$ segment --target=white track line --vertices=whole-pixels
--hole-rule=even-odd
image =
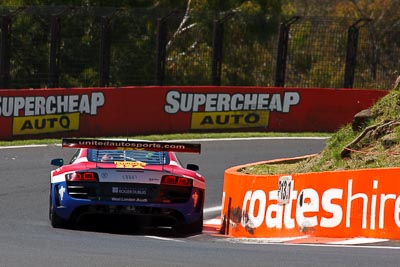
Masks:
[[[46,147],[50,145],[45,144],[43,145],[27,145],[11,146],[0,146],[0,149],[4,149],[19,148],[29,148],[42,147]]]
[[[390,241],[389,240],[389,239],[370,238],[369,238],[354,238],[350,239],[339,241],[328,242],[327,244],[336,245],[348,245],[365,244],[370,244],[374,243]]]
[[[170,241],[181,242],[185,242],[184,240],[180,240],[172,238],[168,238],[156,236],[152,236],[146,235],[148,236],[144,236],[151,239],[153,239],[165,241]]]
[[[222,207],[223,206],[214,206],[216,207],[205,208],[203,211],[203,213],[209,213],[217,211],[221,211]]]

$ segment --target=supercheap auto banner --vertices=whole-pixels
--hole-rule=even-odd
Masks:
[[[188,86],[142,86],[144,87],[45,89],[0,90],[0,140],[7,140],[33,138],[47,138],[85,136],[127,136],[139,134],[227,131],[274,131],[301,132],[308,131],[331,132],[350,122],[356,113],[372,105],[388,92],[383,90],[351,89],[287,88],[266,87]]]

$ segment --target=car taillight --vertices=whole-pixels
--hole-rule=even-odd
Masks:
[[[76,172],[74,173],[70,173],[66,175],[67,182],[68,181],[89,181],[93,182],[98,181],[98,177],[97,173],[93,172]]]
[[[185,177],[182,177],[170,175],[164,175],[161,180],[161,184],[172,185],[180,186],[184,186],[188,187],[192,186],[193,180]]]

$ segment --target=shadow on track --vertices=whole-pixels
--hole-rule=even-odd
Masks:
[[[155,219],[156,218],[137,216],[128,216],[122,215],[118,216],[94,215],[82,216],[72,225],[68,228],[75,230],[82,231],[100,232],[105,233],[125,235],[147,235],[174,238],[183,238],[191,235],[184,235],[176,231],[173,226],[176,223],[172,220],[159,221],[159,218]]]

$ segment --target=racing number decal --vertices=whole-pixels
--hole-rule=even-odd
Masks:
[[[144,162],[127,162],[115,161],[114,164],[116,164],[116,168],[136,168],[143,169],[147,164]]]

